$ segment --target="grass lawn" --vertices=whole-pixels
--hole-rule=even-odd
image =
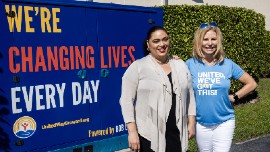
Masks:
[[[256,89],[258,93],[259,99],[258,101],[254,103],[250,103],[242,104],[235,106],[236,123],[236,127],[234,136],[233,143],[241,142],[252,138],[265,135],[270,134],[270,79],[260,79],[260,81],[257,89]],[[192,139],[189,143],[189,151],[192,152],[196,152],[197,147],[194,139]]]

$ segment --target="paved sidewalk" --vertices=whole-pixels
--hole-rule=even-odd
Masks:
[[[270,152],[270,135],[266,135],[266,136],[259,137],[248,140],[244,142],[238,143],[232,145],[231,152]]]

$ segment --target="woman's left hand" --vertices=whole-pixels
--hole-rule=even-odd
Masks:
[[[195,120],[195,116],[188,116],[189,121],[188,126],[188,139],[190,139],[194,137],[195,135],[195,124],[196,124]]]
[[[229,97],[230,102],[233,104],[235,101],[233,95],[230,94]]]
[[[193,125],[188,125],[188,139],[192,139],[195,135],[195,126]]]

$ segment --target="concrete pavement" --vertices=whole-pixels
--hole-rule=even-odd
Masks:
[[[270,135],[266,135],[264,136],[258,137],[242,142],[233,144],[230,152],[270,152]],[[132,152],[128,149],[124,149],[122,150],[116,152]]]
[[[238,143],[232,145],[231,152],[270,152],[270,135],[266,135],[266,136],[259,137],[248,140],[244,142]]]

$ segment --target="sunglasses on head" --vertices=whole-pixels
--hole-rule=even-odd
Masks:
[[[203,29],[209,27],[217,27],[217,24],[214,22],[206,22],[208,23],[204,23],[200,25],[200,28]]]

